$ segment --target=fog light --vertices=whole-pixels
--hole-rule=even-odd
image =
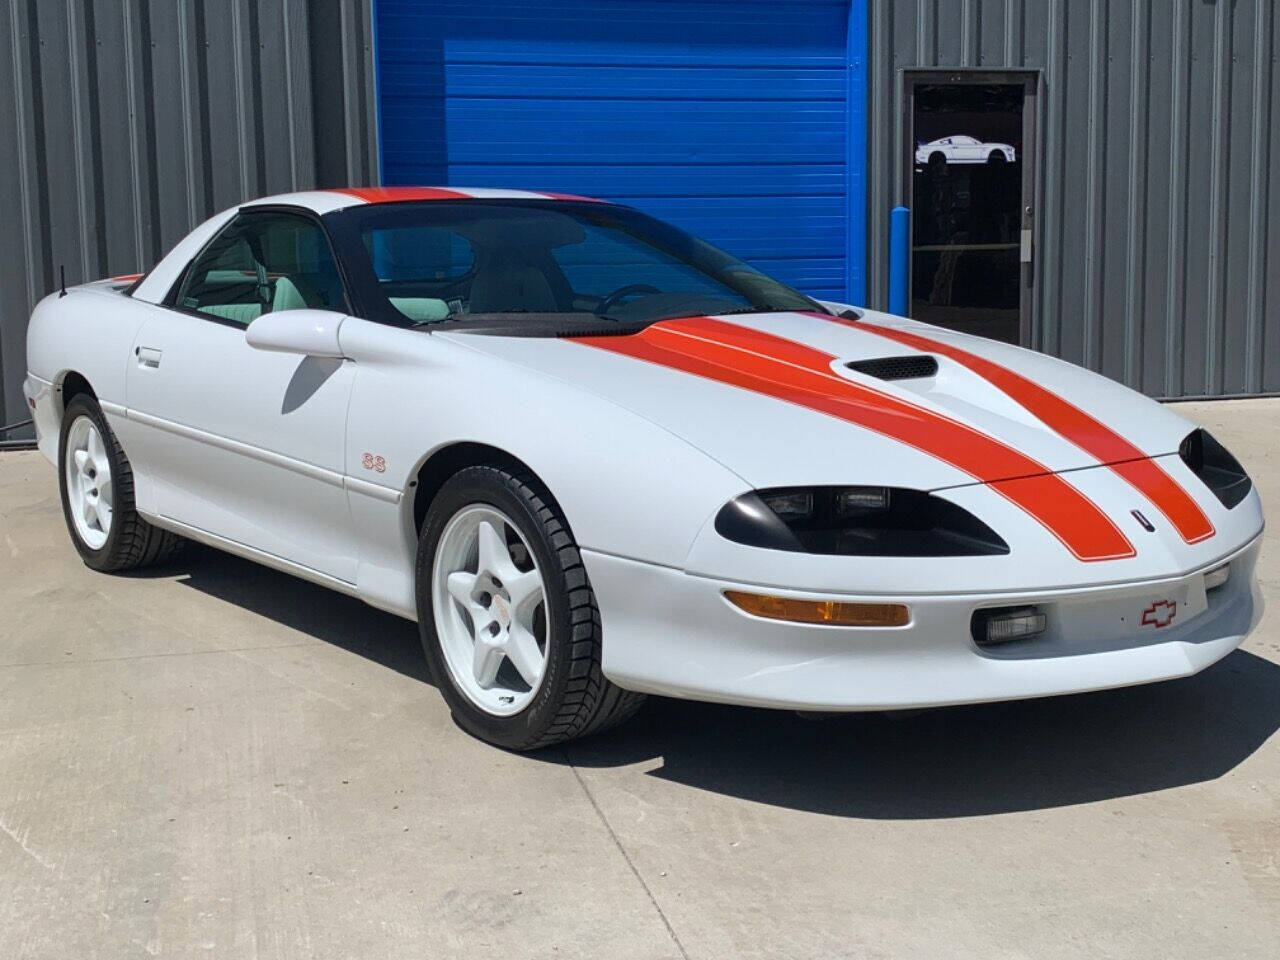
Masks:
[[[811,624],[875,627],[898,627],[909,623],[909,611],[905,605],[882,603],[856,603],[832,601],[820,601],[754,594],[737,591],[725,591],[725,597],[737,607],[753,615],[770,619]]]
[[[1017,607],[980,610],[974,613],[971,626],[974,639],[979,645],[996,644],[1035,637],[1044,632],[1047,622],[1046,615],[1034,606]]]
[[[1222,587],[1228,582],[1230,574],[1230,564],[1226,563],[1209,571],[1204,574],[1204,587],[1207,592]]]

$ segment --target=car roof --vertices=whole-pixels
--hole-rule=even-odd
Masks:
[[[320,214],[359,205],[437,200],[520,199],[599,202],[592,198],[567,194],[509,189],[427,186],[389,186],[385,187],[350,187],[288,193],[260,198],[241,205],[242,209],[264,206],[292,206],[305,208]]]

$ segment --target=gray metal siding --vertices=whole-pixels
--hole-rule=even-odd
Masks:
[[[1017,68],[1041,70],[1040,179],[1035,243],[1038,278],[1032,345],[1162,397],[1280,392],[1280,199],[1271,184],[1280,182],[1280,68],[1280,18],[1269,0],[889,0],[871,4],[869,196],[869,274],[872,305],[886,303],[888,210],[903,199],[900,70],[935,67]]]
[[[262,194],[319,186],[377,182],[370,1],[313,4],[303,0],[0,0],[0,171],[0,216],[0,425],[26,418],[22,397],[27,319],[34,302],[54,288],[61,263],[69,283],[142,270],[211,213]]]

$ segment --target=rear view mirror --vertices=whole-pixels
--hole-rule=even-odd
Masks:
[[[337,312],[314,309],[298,309],[267,313],[252,321],[246,329],[246,340],[251,347],[262,350],[328,358],[343,358],[339,340],[339,328],[347,316]]]

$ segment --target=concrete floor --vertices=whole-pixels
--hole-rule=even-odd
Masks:
[[[657,701],[619,732],[538,756],[505,755],[460,733],[426,679],[414,626],[337,595],[215,552],[194,548],[173,568],[135,578],[94,575],[77,560],[62,524],[53,472],[35,453],[0,454],[0,958],[188,957],[436,958],[498,956],[525,958],[1150,957],[1276,957],[1280,951],[1280,557],[1273,533],[1261,567],[1273,612],[1244,648],[1196,678],[1127,691],[940,711],[900,719],[868,714],[812,723],[790,714]],[[1185,405],[1244,459],[1270,504],[1280,503],[1280,400]]]

